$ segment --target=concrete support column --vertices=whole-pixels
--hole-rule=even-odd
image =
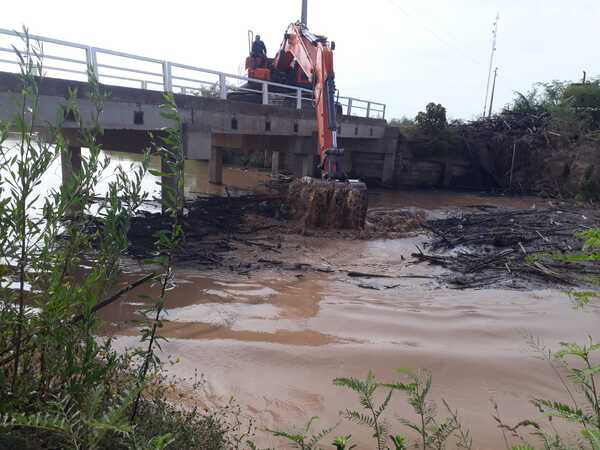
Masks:
[[[318,149],[317,147],[316,134],[310,137],[302,136],[294,137],[291,142],[287,144],[293,151],[293,156],[291,159],[291,167],[286,167],[296,176],[308,176],[313,177],[315,174],[319,157],[317,153]]]
[[[223,178],[223,148],[213,146],[211,149],[209,164],[209,183],[216,184],[222,184]]]
[[[264,151],[264,158],[263,167],[265,168],[269,168],[271,165],[271,160],[272,156],[270,151],[266,149]]]
[[[387,127],[385,136],[383,140],[384,160],[382,174],[382,184],[389,186],[392,186],[394,183],[396,160],[398,150],[399,136],[399,129],[394,127]]]
[[[343,156],[341,157],[342,161],[342,168],[344,173],[348,174],[353,171],[353,163],[352,154],[353,150],[352,147],[348,148],[349,147],[342,147],[344,150]]]
[[[298,138],[298,152],[302,154],[302,158],[301,175],[313,177],[316,173],[319,160],[317,140],[317,136],[315,132],[311,137]]]
[[[271,175],[275,177],[279,175],[280,165],[280,151],[276,150],[272,150],[271,167]]]
[[[313,152],[304,156],[302,160],[302,176],[306,176],[313,177],[315,174],[317,163],[317,155]]]
[[[209,129],[198,129],[196,128],[192,130],[187,127],[184,130],[184,140],[185,158],[193,160],[209,160],[211,150],[213,137]]]
[[[62,183],[63,188],[73,182],[73,176],[81,172],[81,146],[68,145],[66,152],[61,152],[61,161]],[[77,212],[81,212],[81,208],[77,206],[74,206],[67,211],[67,215],[75,216]]]
[[[81,171],[81,146],[71,146],[71,145],[67,147],[67,151],[61,153],[62,183],[64,187],[72,179],[73,175]]]

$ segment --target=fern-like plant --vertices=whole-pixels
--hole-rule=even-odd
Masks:
[[[351,435],[345,435],[343,436],[339,436],[335,438],[332,444],[336,449],[337,450],[351,450],[357,447],[355,446],[357,445],[351,444],[350,445]]]
[[[323,429],[314,434],[311,434],[311,428],[314,422],[318,420],[318,416],[311,417],[302,430],[289,432],[274,430],[267,430],[275,436],[286,440],[295,448],[303,450],[317,450],[318,443],[335,428],[335,426],[330,428]]]
[[[394,389],[390,387],[384,399],[380,404],[376,405],[376,392],[381,385],[377,382],[375,375],[370,371],[367,375],[366,379],[362,380],[355,378],[337,378],[333,380],[334,385],[347,388],[358,394],[360,404],[365,412],[347,409],[342,413],[346,419],[359,425],[366,426],[373,430],[373,436],[376,441],[378,450],[385,450],[388,433],[388,424],[382,416],[388,405],[391,399]]]
[[[426,371],[422,371],[417,373],[409,369],[397,369],[397,372],[408,378],[409,382],[399,382],[384,384],[388,388],[405,392],[408,397],[408,402],[419,418],[419,422],[413,422],[403,418],[400,422],[420,435],[420,443],[419,447],[425,450],[441,450],[445,449],[449,438],[454,435],[459,428],[459,423],[456,415],[452,414],[440,422],[437,418],[436,412],[437,408],[435,402],[428,399],[432,384],[432,377],[430,373]]]

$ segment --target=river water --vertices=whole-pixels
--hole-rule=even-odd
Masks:
[[[434,377],[433,400],[444,399],[459,410],[464,421],[472,430],[477,448],[503,448],[502,436],[493,419],[491,400],[497,402],[504,418],[511,422],[539,415],[529,403],[531,397],[564,398],[559,381],[528,345],[526,335],[532,335],[553,347],[560,341],[581,341],[598,329],[600,311],[593,309],[584,312],[574,310],[565,293],[556,290],[516,291],[490,289],[458,291],[445,288],[428,279],[403,279],[368,282],[381,290],[366,289],[338,274],[307,274],[301,278],[268,272],[255,273],[244,279],[224,273],[201,273],[183,270],[178,271],[179,286],[170,293],[168,320],[162,332],[170,341],[163,345],[164,352],[181,360],[171,369],[179,376],[192,377],[196,370],[208,377],[203,401],[222,403],[233,395],[244,405],[263,427],[287,429],[317,414],[325,427],[337,423],[340,409],[359,406],[352,394],[334,386],[331,380],[341,376],[364,377],[370,369],[382,380],[394,380],[394,369],[401,367],[429,369]],[[432,268],[407,265],[415,244],[423,244],[424,238],[412,238],[363,242],[312,240],[305,244],[302,260],[314,262],[322,258],[338,268],[430,276]],[[134,318],[138,302],[133,297],[105,312],[110,320]],[[411,415],[400,394],[392,403],[390,418],[396,431],[402,430],[393,417]],[[370,448],[368,432],[354,429],[352,433],[360,448]],[[124,337],[118,341],[121,346],[133,346],[138,338]],[[116,334],[133,335],[136,330],[130,327]],[[262,444],[276,445],[264,433]],[[348,426],[342,425],[335,432],[349,432]]]
[[[339,273],[260,271],[242,276],[224,269],[195,270],[180,266],[176,272],[177,286],[168,294],[166,323],[161,333],[169,339],[163,346],[163,357],[171,355],[180,361],[168,370],[181,377],[193,377],[196,372],[204,374],[207,380],[199,400],[206,405],[224,403],[233,395],[262,428],[292,429],[316,414],[322,427],[339,423],[339,410],[360,406],[353,394],[331,384],[334,378],[342,376],[364,377],[370,369],[382,380],[395,380],[394,369],[401,367],[429,369],[433,376],[432,398],[439,402],[443,398],[457,410],[474,435],[476,449],[504,448],[503,438],[494,421],[491,400],[496,401],[505,420],[512,422],[540,416],[528,401],[533,397],[564,398],[559,381],[543,360],[537,359],[525,336],[531,334],[553,348],[561,341],[585,341],[587,334],[597,334],[600,310],[591,306],[585,311],[575,310],[564,292],[557,290],[516,291],[492,289],[452,290],[428,278],[411,278],[356,280]],[[428,239],[424,236],[410,236],[401,239],[363,241],[282,235],[282,256],[294,261],[325,265],[343,269],[399,275],[431,276],[441,269],[411,264],[411,253]],[[370,192],[370,203],[375,206],[418,208],[437,215],[480,204],[525,208],[542,205],[544,199],[488,197],[474,194],[439,192]],[[103,317],[112,324],[119,348],[137,346],[137,327],[130,320],[139,318],[145,302],[138,297],[143,291],[132,293],[103,311]],[[208,185],[206,163],[186,163],[186,192],[191,195],[198,192],[222,192],[222,188]],[[267,178],[264,173],[230,168],[225,171],[225,183],[243,189]],[[391,403],[388,418],[395,434],[405,432],[396,417],[412,417],[401,393]],[[353,440],[362,448],[372,448],[369,431],[353,428]],[[131,260],[125,264],[126,279],[134,278],[148,269]],[[112,154],[114,164],[135,161],[134,155]],[[262,445],[282,446],[260,430],[258,438]],[[148,177],[146,188],[156,193],[155,179]],[[344,422],[335,431],[336,436],[350,430]],[[60,165],[51,178],[56,185],[60,179]]]

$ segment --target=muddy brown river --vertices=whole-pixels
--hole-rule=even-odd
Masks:
[[[164,329],[163,359],[169,354],[180,361],[167,369],[180,377],[193,377],[196,372],[204,374],[207,380],[197,400],[206,405],[225,404],[232,395],[258,423],[258,444],[286,448],[261,429],[265,428],[290,430],[316,414],[322,427],[340,423],[339,410],[359,405],[353,394],[331,384],[336,376],[364,377],[370,369],[382,380],[395,380],[394,369],[401,367],[429,369],[433,375],[432,398],[439,402],[444,399],[457,410],[474,436],[474,449],[504,449],[504,440],[494,421],[491,400],[498,403],[503,418],[511,423],[540,416],[529,402],[532,397],[564,398],[558,379],[529,347],[525,335],[532,335],[554,348],[561,341],[585,341],[587,334],[598,334],[600,310],[592,306],[585,311],[575,310],[567,295],[559,290],[518,291],[493,289],[453,290],[428,277],[442,270],[424,265],[412,265],[410,254],[428,239],[425,235],[412,235],[401,239],[364,241],[283,235],[280,259],[351,270],[421,278],[352,279],[342,273],[290,272],[263,270],[242,275],[223,269],[193,270],[180,266],[176,272],[177,286],[168,294]],[[412,207],[439,216],[478,204],[528,208],[545,201],[537,198],[507,198],[444,192],[370,192],[371,206]],[[138,291],[109,306],[103,317],[111,323],[120,348],[136,346],[139,341],[136,325],[130,321],[141,317],[139,311],[147,306]],[[192,163],[186,166],[186,192],[223,191],[206,183],[206,164]],[[227,169],[224,183],[244,190],[267,177],[262,172]],[[407,432],[396,418],[412,416],[402,393],[393,398],[388,417],[395,434]],[[352,427],[353,439],[360,449],[373,448],[368,430]],[[126,279],[133,279],[148,270],[132,260],[125,263]],[[329,444],[335,435],[351,432],[344,421],[323,443]],[[265,250],[245,249],[250,258],[265,257]],[[131,157],[113,153],[114,163],[129,163]],[[150,178],[148,190],[156,190]]]

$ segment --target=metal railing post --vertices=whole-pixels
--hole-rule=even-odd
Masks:
[[[96,79],[100,78],[99,77],[97,60],[96,49],[92,47],[86,47],[86,61],[89,71],[92,71]],[[89,82],[92,74],[88,73],[88,80]]]
[[[172,82],[171,69],[171,65],[169,62],[165,61],[162,63],[163,71],[163,83],[164,91],[167,92],[172,92]]]
[[[350,116],[352,115],[352,98],[349,98],[348,100],[347,111],[347,115]]]
[[[141,83],[141,89],[146,90],[147,88],[147,82],[144,80],[142,80]]]
[[[385,119],[386,105],[387,104],[383,104],[382,115],[382,119]]]
[[[263,82],[262,85],[262,103],[263,105],[267,105],[269,104],[269,100],[268,85],[266,82]]]
[[[370,114],[371,102],[367,102],[366,117],[367,118],[371,117],[370,116]]]
[[[302,92],[300,88],[298,88],[297,91],[296,104],[296,108],[297,110],[301,110],[302,108]]]
[[[221,73],[219,75],[219,86],[220,98],[225,100],[226,98],[227,100],[227,91],[226,78],[225,74]]]

